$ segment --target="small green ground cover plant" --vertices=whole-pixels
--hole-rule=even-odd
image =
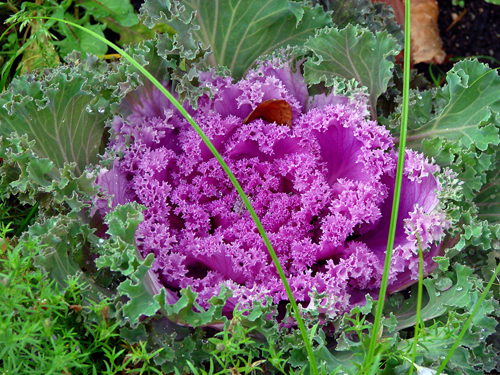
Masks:
[[[115,374],[125,371],[129,373],[160,373],[152,364],[152,359],[157,353],[148,353],[145,347],[140,345],[131,346],[119,337],[118,325],[108,318],[108,301],[104,299],[97,305],[82,306],[82,290],[86,286],[75,279],[68,280],[68,287],[61,292],[53,280],[48,279],[41,269],[34,266],[35,258],[39,251],[34,243],[28,241],[14,246],[10,244],[8,227],[2,226],[0,262],[0,292],[3,298],[0,314],[0,326],[2,334],[0,338],[0,348],[1,368],[3,374]]]
[[[14,199],[38,211],[22,220],[14,249],[7,246],[6,274],[43,279],[54,307],[51,316],[24,314],[26,307],[8,309],[9,320],[20,323],[36,319],[43,331],[32,343],[11,342],[0,363],[10,371],[18,371],[23,355],[39,356],[60,343],[62,372],[80,373],[253,373],[422,374],[439,372],[481,374],[498,367],[496,333],[498,306],[498,212],[499,75],[474,59],[460,62],[447,74],[447,85],[433,89],[421,77],[393,63],[403,44],[403,35],[390,10],[381,4],[330,1],[321,5],[290,1],[219,3],[150,0],[141,7],[140,18],[147,28],[165,24],[176,30],[119,51],[122,61],[109,63],[90,55],[70,54],[67,63],[16,78],[0,98],[1,168],[3,199]],[[11,306],[29,305],[43,293],[34,291],[24,302],[20,296]],[[18,271],[15,258],[45,271]],[[13,20],[22,23],[39,19],[20,11]],[[65,22],[80,31],[82,25]],[[81,306],[80,315],[69,306]]]
[[[0,42],[0,70],[2,78],[0,82],[0,87],[2,91],[14,76],[30,72],[35,69],[52,68],[58,65],[69,54],[75,50],[84,54],[89,53],[100,57],[116,58],[113,50],[108,48],[106,44],[80,29],[60,21],[53,21],[45,19],[33,19],[29,22],[14,25],[9,21],[16,18],[20,14],[27,14],[45,17],[53,17],[69,21],[85,27],[103,37],[107,34],[114,33],[117,44],[121,46],[152,38],[155,32],[166,32],[168,27],[151,30],[140,24],[136,14],[129,0],[114,0],[94,1],[68,0],[60,1],[48,0],[31,2],[27,1],[8,1],[0,4],[0,17],[7,22],[0,30],[5,35]],[[15,65],[16,72],[12,70]]]

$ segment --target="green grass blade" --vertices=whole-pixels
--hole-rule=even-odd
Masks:
[[[416,234],[418,243],[419,253],[419,271],[418,290],[417,299],[415,332],[412,351],[411,363],[414,364],[416,355],[417,344],[421,326],[421,311],[423,288],[423,261],[424,263],[421,241],[418,231]],[[413,365],[411,365],[409,375],[413,375]],[[423,329],[423,322],[422,327]]]
[[[400,199],[402,178],[404,165],[406,139],[408,115],[409,93],[410,71],[410,1],[406,1],[405,5],[405,44],[404,49],[405,53],[404,66],[403,95],[403,102],[398,160],[392,209],[390,226],[382,281],[378,300],[373,329],[367,356],[364,362],[365,373],[367,373],[373,360],[378,339],[381,327],[382,315],[387,289],[388,280],[396,229],[397,219]]]
[[[297,321],[310,361],[311,371],[314,375],[318,375],[318,371],[311,343],[308,338],[307,332],[289,284],[282,268],[265,231],[248,198],[241,187],[239,183],[221,156],[206,135],[189,114],[167,89],[136,61],[122,49],[113,43],[80,25],[64,20],[51,17],[33,17],[33,19],[48,19],[66,23],[72,26],[83,30],[114,49],[125,58],[159,89],[173,104],[192,126],[218,161],[233,184],[251,215],[263,239],[282,281],[295,314]]]
[[[38,201],[31,209],[29,213],[25,219],[22,223],[17,230],[15,234],[16,237],[19,237],[26,229],[27,228],[30,221],[34,216],[36,214],[38,207]]]
[[[14,51],[13,55],[3,68],[1,73],[0,88],[0,92],[3,92],[5,88],[9,74],[11,70],[18,55],[17,56],[18,51],[18,47],[17,42],[15,45],[16,47]],[[20,21],[10,26],[4,31],[0,37],[0,42],[4,38],[8,31],[15,26],[20,23]]]

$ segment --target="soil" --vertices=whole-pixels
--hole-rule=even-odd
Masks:
[[[492,68],[500,67],[500,6],[488,3],[483,0],[464,0],[464,7],[452,5],[452,0],[437,0],[439,7],[439,15],[438,24],[443,44],[443,48],[447,55],[444,63],[430,67],[436,78],[440,73],[444,81],[444,73],[451,69],[456,61],[461,58],[477,56],[480,61],[487,64]],[[421,72],[430,77],[428,64],[419,64],[414,66]],[[454,18],[458,18],[455,24],[452,25]]]

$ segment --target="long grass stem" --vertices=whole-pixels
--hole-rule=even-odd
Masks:
[[[401,190],[402,179],[404,164],[406,139],[408,115],[410,69],[410,0],[405,1],[405,42],[404,51],[405,55],[404,62],[403,97],[399,150],[394,192],[390,226],[389,231],[384,268],[372,333],[367,356],[364,362],[364,373],[367,373],[373,360],[379,335],[381,329],[382,314],[386,295],[396,229]]]
[[[411,365],[409,375],[413,375],[413,365],[415,361],[417,345],[420,332],[421,324],[421,309],[422,305],[423,285],[423,265],[424,261],[421,240],[417,230],[416,235],[418,243],[419,255],[419,277],[418,284],[417,303],[416,310],[415,331],[413,345],[412,350]]]

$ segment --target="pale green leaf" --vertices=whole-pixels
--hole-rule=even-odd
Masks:
[[[476,277],[472,275],[473,270],[457,263],[454,267],[456,274],[456,280],[451,287],[445,290],[439,290],[442,282],[441,278],[436,279],[428,278],[423,281],[425,293],[423,297],[421,313],[421,318],[425,321],[438,317],[458,308],[470,311],[482,290],[479,290],[472,282]],[[416,322],[416,291],[414,286],[411,298],[405,301],[389,302],[386,308],[386,315],[390,311],[394,313],[398,323],[396,329],[399,330],[414,326]],[[483,314],[490,314],[494,309],[490,306],[481,316],[477,315],[475,319],[486,319],[491,326],[491,321]],[[489,327],[489,334],[491,334],[495,324],[493,328]]]
[[[95,283],[93,279],[84,274],[75,260],[72,252],[80,249],[85,239],[91,235],[91,231],[88,227],[77,220],[70,218],[69,215],[58,215],[47,220],[42,224],[34,224],[24,236],[22,240],[27,240],[28,236],[36,240],[41,247],[41,250],[35,258],[35,262],[36,266],[41,267],[49,274],[51,279],[55,280],[59,287],[63,289],[67,287],[69,278],[78,278],[78,280],[86,285],[85,296],[96,302],[102,299],[103,296],[112,297],[112,292],[105,288]]]
[[[323,82],[328,86],[332,85],[336,76],[349,80],[354,79],[362,85],[367,87],[369,92],[372,115],[376,119],[376,103],[379,96],[386,91],[389,81],[392,76],[391,70],[394,64],[394,56],[400,52],[397,42],[386,32],[376,32],[375,35],[367,29],[351,25],[343,29],[331,28],[324,29],[304,44],[314,53],[314,57],[306,62],[304,75],[307,83],[312,84]]]
[[[35,140],[32,150],[41,158],[49,158],[57,168],[62,168],[65,163],[76,163],[76,173],[81,175],[86,165],[98,162],[98,153],[104,149],[103,139],[105,132],[105,119],[110,116],[109,106],[112,87],[105,82],[108,68],[106,64],[100,64],[95,57],[78,62],[78,66],[61,66],[51,71],[47,71],[44,76],[38,77],[34,74],[23,76],[13,81],[8,90],[0,95],[0,136],[8,137],[11,133],[26,134],[30,141]]]
[[[141,315],[150,316],[154,315],[159,309],[160,305],[153,297],[152,291],[147,287],[147,283],[143,280],[149,277],[148,272],[154,260],[154,254],[149,254],[144,261],[140,262],[131,278],[124,281],[118,286],[118,290],[122,295],[126,295],[130,300],[123,306],[123,313],[130,321],[132,325],[137,324]]]
[[[82,30],[60,22],[60,32],[66,37],[60,41],[54,41],[53,44],[59,47],[60,52],[62,56],[69,55],[71,52],[76,51],[83,53],[90,53],[98,56],[106,54],[108,47],[107,45],[88,33]],[[87,23],[82,26],[103,37],[104,37],[103,31],[107,26],[100,24],[91,25]],[[67,16],[65,18],[72,22],[75,22],[75,20]]]
[[[491,145],[498,145],[500,141],[498,133],[500,124],[495,114],[500,113],[500,78],[497,72],[474,60],[466,60],[457,63],[447,75],[447,85],[438,91],[434,100],[438,103],[433,112],[428,109],[420,115],[415,116],[419,119],[419,124],[410,123],[407,140],[407,146],[417,150],[421,149],[421,143],[423,139],[428,138],[442,137],[454,142],[469,150],[473,145],[483,152]],[[427,100],[428,96],[417,98]]]
[[[479,210],[478,217],[483,220],[487,220],[490,222],[500,222],[500,158],[497,157],[496,168],[488,173],[486,176],[487,183],[482,187],[475,199],[476,204]]]
[[[41,213],[49,217],[59,213],[68,213],[68,209],[76,213],[88,206],[88,197],[96,194],[95,177],[89,174],[83,173],[77,177],[75,173],[76,167],[75,163],[65,164],[64,168],[57,169],[52,161],[40,157],[35,154],[33,149],[34,141],[29,142],[26,134],[20,136],[16,135],[5,138],[0,137],[1,146],[0,151],[0,157],[4,159],[0,169],[1,185],[4,196],[13,195],[17,196],[21,204],[37,205]]]
[[[165,0],[155,0],[146,2],[140,12],[147,17],[144,24],[151,25],[157,22],[169,23],[179,34],[178,40],[180,44],[188,48],[193,45],[191,35],[197,40],[201,40],[205,48],[211,47],[213,53],[209,58],[209,64],[213,67],[220,65],[228,67],[232,73],[232,77],[237,80],[241,78],[248,69],[252,67],[257,57],[269,53],[278,48],[282,47],[302,45],[308,38],[314,36],[315,30],[330,24],[331,20],[319,5],[311,9],[299,2],[284,0],[266,1],[268,0],[238,1],[234,0],[208,1],[194,0],[182,1],[185,11],[178,10],[178,3]],[[192,22],[193,26],[185,27],[195,12],[196,16]],[[180,20],[185,20],[183,25]]]
[[[129,27],[138,24],[138,19],[129,0],[101,0],[97,1],[88,1],[78,4],[86,9],[88,13],[97,18],[104,18],[108,17],[117,22],[122,26]],[[106,21],[105,19],[101,21]]]
[[[332,12],[332,21],[338,29],[342,29],[348,25],[357,25],[368,28],[373,32],[380,31],[388,31],[398,42],[402,47],[404,44],[404,34],[401,26],[396,22],[393,8],[384,2],[373,2],[369,0],[324,0],[320,2],[319,0],[314,0],[313,3],[320,3],[324,4],[327,10]]]

